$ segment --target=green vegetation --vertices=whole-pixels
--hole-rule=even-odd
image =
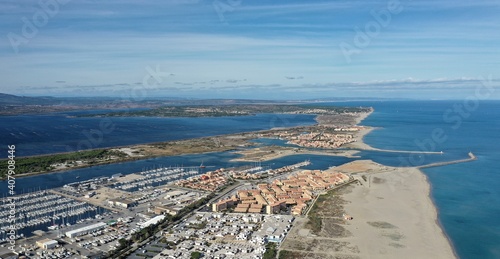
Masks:
[[[131,240],[127,240],[123,238],[118,240],[119,244],[119,246],[115,249],[108,252],[107,257],[109,258],[113,258],[118,255],[120,251],[131,246],[132,245],[132,241]]]
[[[154,224],[142,229],[138,232],[134,233],[132,236],[132,240],[136,242],[141,242],[154,235],[156,228],[158,224]]]
[[[336,194],[336,190],[330,190],[325,194],[319,195],[316,201],[309,212],[308,216],[309,222],[305,225],[308,226],[314,234],[319,234],[320,230],[321,232],[323,222],[321,217],[318,214],[319,209],[320,211],[320,206],[328,200],[328,199]]]
[[[293,252],[285,250],[281,250],[279,253],[278,259],[288,259],[293,258],[294,254]]]
[[[198,229],[204,229],[206,227],[207,223],[208,222],[203,222],[193,225],[189,225],[189,228]]]
[[[314,234],[318,234],[321,230],[322,226],[322,220],[317,214],[318,209],[318,204],[324,201],[325,200],[324,195],[320,195],[309,212],[308,217],[309,221],[307,222],[306,226],[308,226]]]
[[[322,219],[320,218],[316,215],[309,215],[309,222],[307,223],[311,230],[314,234],[318,234],[321,230],[322,226]]]
[[[397,228],[397,227],[387,222],[381,221],[377,221],[373,222],[368,222],[366,223],[372,226],[377,228],[388,229]]]
[[[168,215],[167,214],[167,218],[171,221],[176,221],[180,219],[184,216],[196,209],[201,207],[208,203],[214,196],[215,198],[215,193],[210,193],[208,196],[193,203],[187,206],[178,212],[178,214],[174,216]]]
[[[36,172],[46,172],[54,169],[54,164],[74,164],[78,161],[86,161],[90,164],[97,162],[99,160],[110,158],[111,156],[120,157],[125,157],[128,155],[122,152],[101,149],[99,150],[95,150],[81,151],[69,153],[50,155],[31,157],[23,157],[15,159],[15,171],[17,176],[24,174]],[[3,165],[0,169],[0,178],[5,178],[8,172],[7,163],[2,163]]]
[[[191,253],[191,258],[193,259],[197,259],[201,258],[202,254],[200,252],[196,251],[195,251]]]
[[[276,243],[275,243],[269,242],[271,243],[266,244],[266,250],[263,256],[263,259],[275,259],[277,256],[277,248]]]
[[[309,105],[260,105],[256,104],[252,105],[244,104],[246,105],[210,105],[188,106],[166,106],[148,110],[123,112],[114,112],[102,114],[82,115],[80,116],[97,116],[102,117],[119,116],[138,116],[171,117],[210,117],[233,116],[238,116],[251,115],[261,113],[282,113],[305,114],[336,114],[354,112],[368,111],[368,108],[348,107],[321,106]]]

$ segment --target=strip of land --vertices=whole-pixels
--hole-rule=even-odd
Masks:
[[[301,126],[241,133],[174,141],[134,145],[120,147],[90,150],[68,153],[45,155],[29,157],[16,158],[16,177],[21,177],[56,172],[60,172],[99,165],[109,164],[160,157],[215,152],[234,151],[243,155],[234,161],[256,162],[267,161],[294,154],[307,154],[341,156],[355,158],[358,150],[372,150],[390,152],[442,154],[437,152],[399,151],[375,149],[363,143],[363,137],[370,132],[372,128],[358,125],[374,111],[370,107],[361,110],[337,113],[329,110],[324,112],[313,109],[306,112],[319,112],[316,119],[319,123],[309,126]],[[289,146],[285,147],[279,146],[261,147],[250,140],[265,137],[276,137],[280,139],[281,135],[303,146]],[[5,179],[7,174],[7,168],[0,168],[0,179]],[[300,139],[303,132],[309,132],[305,139]],[[315,150],[314,147],[321,147]],[[342,150],[337,149],[342,146]]]
[[[16,177],[21,177],[40,174],[65,171],[79,168],[130,161],[159,157],[192,154],[197,154],[211,152],[219,152],[244,149],[255,144],[249,141],[253,139],[283,131],[294,131],[296,132],[322,130],[326,128],[334,129],[329,125],[325,126],[325,124],[335,122],[335,127],[342,128],[348,128],[356,123],[358,116],[368,116],[364,113],[369,113],[373,110],[370,108],[357,109],[333,107],[313,108],[303,108],[296,106],[263,106],[268,110],[277,112],[281,111],[275,109],[285,109],[284,112],[296,112],[302,114],[315,114],[322,117],[322,122],[311,126],[304,126],[249,132],[191,139],[156,143],[144,144],[102,149],[88,150],[78,152],[46,155],[27,157],[16,157]],[[7,174],[7,168],[0,168],[0,179],[5,179]],[[252,106],[253,110],[257,109],[258,106]],[[233,110],[225,110],[226,113]],[[225,109],[231,109],[226,106]]]
[[[476,160],[478,158],[471,152],[468,153],[469,158],[465,159],[456,160],[452,161],[438,162],[430,164],[419,166],[418,167],[419,169],[435,167],[443,166],[448,165],[460,163],[468,162]]]

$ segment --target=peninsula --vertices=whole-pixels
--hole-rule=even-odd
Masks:
[[[128,114],[127,116],[157,116],[164,111],[179,110],[179,112],[167,114],[172,117],[189,115],[201,117],[209,116],[222,116],[222,114],[244,115],[262,113],[272,113],[281,114],[286,113],[318,115],[317,124],[310,126],[302,126],[283,129],[279,128],[254,132],[248,132],[174,141],[133,145],[131,146],[107,148],[91,150],[84,150],[76,152],[16,158],[17,177],[70,170],[98,165],[145,159],[156,157],[236,150],[241,150],[256,145],[249,140],[267,136],[278,136],[284,132],[297,136],[304,132],[319,132],[323,134],[334,133],[344,139],[354,140],[358,128],[352,128],[360,119],[372,112],[372,108],[361,108],[326,106],[312,106],[255,104],[238,105],[216,106],[212,108],[188,106],[177,107],[163,107],[151,110]],[[0,178],[4,180],[8,169],[3,167],[0,171]],[[122,112],[115,116],[125,116]],[[113,117],[113,113],[104,115]],[[96,116],[105,116],[101,114]]]
[[[357,160],[349,163],[323,170],[301,170],[300,167],[310,165],[309,161],[268,170],[257,167],[248,169],[222,168],[200,175],[200,171],[181,168],[159,168],[121,176],[97,178],[34,194],[39,199],[62,199],[71,206],[79,206],[78,202],[91,204],[84,208],[89,211],[101,207],[123,216],[120,224],[128,224],[133,218],[128,206],[134,206],[134,210],[153,212],[159,216],[149,216],[150,226],[140,220],[130,242],[122,238],[115,244],[106,248],[110,256],[117,256],[133,252],[138,247],[160,237],[168,246],[161,245],[164,253],[176,253],[191,244],[189,240],[177,238],[177,234],[191,231],[179,227],[179,222],[197,231],[218,226],[226,220],[259,221],[259,216],[265,209],[265,221],[274,222],[260,230],[253,226],[255,247],[263,247],[258,238],[263,235],[274,241],[265,246],[265,250],[254,250],[253,253],[273,254],[278,258],[397,258],[410,254],[420,258],[432,257],[455,258],[451,245],[437,222],[437,212],[429,196],[430,188],[425,176],[417,167],[407,168],[384,166],[368,160]],[[315,125],[273,129],[168,142],[144,144],[45,156],[18,158],[15,165],[25,172],[22,176],[67,170],[97,165],[157,157],[231,150],[241,155],[239,161],[260,162],[294,154],[312,154],[354,157],[359,150],[372,150],[390,152],[420,152],[375,149],[363,143],[363,137],[373,129],[359,124],[374,111],[370,108],[336,109],[311,108],[294,110],[287,106],[282,112],[300,112],[317,115]],[[218,238],[234,240],[222,230],[221,234],[215,234],[216,241],[198,243],[200,247],[219,247]],[[88,228],[104,229],[105,223],[96,224],[66,232],[68,240]],[[260,145],[255,140],[264,138],[281,140],[288,145]],[[268,227],[275,227],[284,233],[276,237],[267,235]],[[165,202],[170,199],[193,202],[186,206],[180,206]],[[100,241],[104,246],[112,237],[105,236]],[[171,232],[153,236],[149,233],[161,233],[167,227]],[[113,215],[109,212],[103,215],[112,223]],[[470,158],[454,162],[467,162],[476,158],[470,153]],[[207,116],[206,110],[195,110],[201,116]],[[283,218],[287,218],[288,225],[279,223]],[[236,238],[245,238],[243,230]],[[169,246],[174,242],[183,242],[177,246]],[[19,199],[27,203],[27,196]],[[440,166],[439,162],[428,166]],[[119,232],[121,238],[127,234]],[[278,241],[279,246],[271,244]]]

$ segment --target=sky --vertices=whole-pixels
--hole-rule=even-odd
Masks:
[[[283,1],[269,0],[106,0],[1,0],[0,5],[0,93],[30,96],[113,96],[128,98],[168,97],[215,98],[290,99],[350,97],[412,98],[425,99],[500,99],[500,1],[416,0]]]

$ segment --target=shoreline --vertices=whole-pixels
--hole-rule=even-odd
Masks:
[[[364,112],[359,114],[361,115],[357,117],[355,121],[355,125],[361,126],[361,122],[367,118],[374,112],[374,108],[372,106],[371,109],[369,112]]]
[[[297,146],[295,147],[286,147],[278,146],[284,150],[279,150],[278,155],[274,152],[271,154],[267,153],[260,156],[258,160],[249,158],[249,156],[254,156],[259,153],[264,153],[267,151],[261,151],[258,146],[252,150],[247,150],[232,152],[234,153],[242,155],[242,157],[232,159],[229,161],[238,162],[260,162],[269,161],[274,159],[278,159],[286,156],[304,154],[321,155],[338,156],[350,158],[360,158],[356,155],[360,151],[356,149],[344,149],[346,147],[351,144],[347,144],[339,147],[343,149],[333,149],[311,150],[306,147]],[[374,128],[368,127],[363,127],[365,128],[359,131],[354,134],[355,143],[358,142],[369,147],[368,145],[364,144],[362,140],[364,136],[370,132]],[[359,124],[365,119],[373,113],[374,109],[372,107],[369,112],[363,112],[358,114],[354,121],[355,124],[352,126],[360,126]],[[286,129],[288,128],[274,128],[270,130],[279,130]],[[320,126],[323,124],[319,122],[313,126]],[[318,120],[318,115],[315,119]],[[291,129],[296,127],[292,127]]]
[[[324,193],[322,197],[318,197],[308,211],[310,215],[298,217],[292,228],[280,248],[280,253],[284,252],[297,258],[381,258],[412,258],[458,258],[449,238],[444,231],[438,220],[438,212],[430,196],[431,186],[426,176],[422,171],[415,167],[407,168],[385,166],[369,160],[356,160],[324,171],[342,172],[350,175],[352,180],[351,184]]]
[[[426,174],[420,168],[414,167],[407,168],[386,166],[364,160],[358,160],[334,168],[331,170],[341,171],[356,163],[363,163],[370,168],[358,171],[346,170],[357,177],[362,186],[356,186],[352,192],[342,195],[349,203],[345,205],[345,211],[355,218],[344,227],[354,235],[354,237],[347,237],[348,241],[353,243],[360,248],[361,254],[352,254],[372,258],[403,257],[409,254],[415,255],[419,258],[457,258],[456,252],[450,240],[439,221],[439,213],[431,195],[431,185]],[[371,148],[366,150],[372,150],[385,152],[440,153],[436,152],[401,151],[376,149],[364,143],[362,138],[376,128],[366,127],[356,133],[356,142],[352,143]],[[359,151],[353,150],[339,150],[332,149],[340,154],[329,153],[325,151],[314,151],[308,150],[302,153],[281,154],[276,158],[297,154],[313,154],[339,156],[353,155]],[[200,139],[213,139],[219,137],[234,137],[244,139],[259,132],[267,130],[239,133],[197,138]],[[61,173],[73,170],[103,165],[103,164],[88,166],[44,173],[34,173],[30,175],[23,175],[20,177],[46,174]],[[124,161],[114,161],[105,164],[120,163],[169,156],[151,156],[149,157],[138,157]],[[387,228],[374,227],[367,222],[379,222],[390,223]],[[356,125],[358,125],[374,111],[372,111],[356,118]],[[360,175],[368,175],[368,181],[363,181]],[[218,151],[205,151],[191,154],[202,154]],[[148,144],[140,144],[124,147],[132,147]],[[424,197],[419,193],[427,193]],[[105,149],[118,149],[116,147]],[[340,237],[340,241],[346,240]],[[158,142],[163,144],[168,142]]]
[[[455,248],[451,239],[447,233],[445,232],[444,228],[439,219],[439,210],[436,205],[432,196],[432,184],[423,170],[423,169],[427,167],[412,167],[407,169],[413,170],[424,180],[421,184],[425,190],[426,195],[424,196],[426,201],[432,208],[432,214],[427,216],[430,216],[435,225],[439,229],[439,233],[437,233],[441,238],[445,240],[445,249],[451,251],[451,254],[448,254],[449,258],[459,258]],[[392,152],[415,153],[419,153],[421,152],[409,151],[385,150],[372,147],[367,144],[363,141],[364,137],[372,131],[379,128],[370,127],[363,129],[357,137],[356,142],[352,143],[356,147],[360,148],[362,150],[371,150],[385,152]],[[477,158],[469,152],[470,160],[474,160]],[[422,152],[428,154],[433,154],[437,153],[442,154],[442,152]],[[368,116],[356,123],[358,124]],[[434,257],[433,253],[428,259]],[[418,197],[418,193],[413,193],[416,194]],[[399,169],[404,169],[399,167]],[[394,167],[397,169],[398,167]],[[367,114],[370,115],[371,113]]]
[[[363,126],[365,128],[356,133],[355,141],[351,143],[345,145],[341,148],[346,148],[358,150],[378,151],[381,152],[399,153],[414,154],[443,154],[442,152],[428,151],[413,151],[401,150],[381,149],[373,147],[369,145],[364,142],[364,137],[374,130],[382,129],[378,127]],[[373,110],[368,113],[364,113],[357,118],[357,126],[361,126],[363,125],[358,125],[375,111]]]
[[[423,176],[427,185],[428,193],[427,192],[427,197],[429,201],[432,205],[434,209],[435,216],[435,220],[434,218],[435,223],[441,231],[441,235],[445,238],[453,254],[454,258],[459,258],[455,248],[451,239],[447,233],[445,232],[444,228],[439,219],[439,210],[434,201],[434,199],[432,195],[432,184],[429,180],[428,177],[421,168],[417,168],[418,172]]]
[[[264,129],[252,131],[245,131],[237,133],[223,134],[193,138],[165,141],[145,143],[98,148],[87,149],[81,151],[109,150],[150,148],[148,153],[131,156],[114,160],[108,160],[90,164],[83,164],[66,168],[58,168],[47,171],[39,171],[20,174],[15,176],[18,178],[56,173],[62,173],[74,170],[103,165],[136,161],[162,157],[196,154],[200,154],[214,152],[227,152],[232,150],[236,150],[243,146],[252,145],[247,141],[258,137],[258,134],[275,130],[294,129],[304,127],[316,127],[320,125],[316,120],[319,115],[315,114],[315,119],[316,123],[312,123],[307,125],[301,125],[289,127],[277,127],[269,129]],[[160,150],[169,145],[182,143],[193,144],[190,142],[203,142],[201,141],[215,142],[223,138],[228,142],[235,141],[242,141],[237,145],[225,145],[208,148],[205,144],[199,146],[200,150],[178,151],[171,153],[166,153]],[[46,157],[76,153],[77,151],[71,152],[62,152],[47,154],[26,156],[18,157],[19,159],[30,158]],[[360,121],[368,116],[372,112],[360,112],[353,120]],[[6,177],[1,177],[0,181],[6,180]],[[357,152],[347,152],[350,158],[349,153],[354,154]],[[164,146],[159,148],[153,146]],[[7,159],[0,159],[1,162]]]
[[[284,150],[277,154],[273,154],[272,156],[266,157],[265,155],[261,157],[261,159],[257,161],[257,160],[249,158],[245,158],[245,151],[237,151],[232,153],[234,153],[242,155],[242,157],[229,160],[231,162],[265,162],[281,158],[288,156],[297,155],[316,155],[333,156],[351,158],[358,158],[360,157],[355,155],[360,151],[352,150],[340,150],[342,151],[334,150],[317,151],[311,150],[297,150],[299,151],[291,150]],[[328,151],[335,151],[333,152],[326,152]]]
[[[429,191],[428,196],[434,207],[436,212],[436,217],[435,222],[439,227],[441,230],[442,235],[445,237],[452,250],[454,257],[458,259],[459,257],[457,253],[454,245],[450,237],[446,232],[439,218],[439,210],[437,206],[435,205],[435,201],[432,195],[432,184],[428,179],[428,177],[422,168],[418,168],[418,171],[425,176],[426,181],[429,186]]]
[[[353,171],[352,166],[360,163],[362,167],[369,168],[373,171],[366,173],[354,172],[353,175],[364,175],[368,180],[358,179],[362,185],[356,187],[349,193],[343,195],[344,199],[349,203],[345,205],[346,212],[354,218],[346,228],[354,234],[358,233],[361,238],[356,242],[360,248],[365,247],[370,258],[385,258],[392,257],[401,258],[410,253],[418,258],[458,258],[450,240],[439,221],[438,210],[431,196],[431,184],[424,172],[415,167],[405,168],[384,166],[372,161],[359,160],[343,165],[349,171]],[[338,166],[336,170],[343,171],[343,166]],[[371,224],[367,222],[377,222],[381,224]]]

